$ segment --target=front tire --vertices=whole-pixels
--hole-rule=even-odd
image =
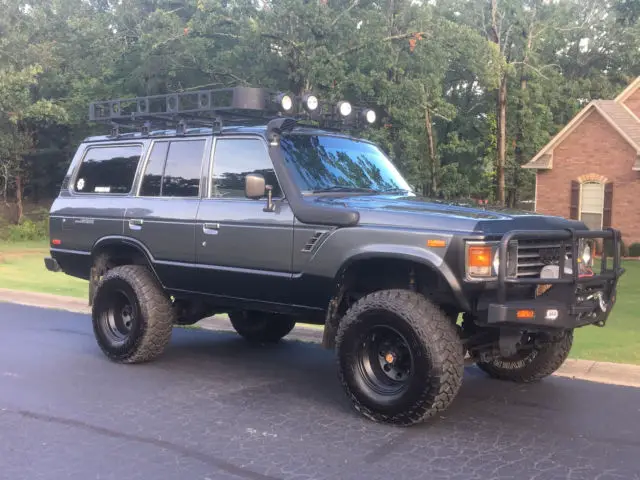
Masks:
[[[404,426],[419,423],[448,408],[460,389],[464,366],[463,348],[454,325],[444,312],[420,294],[404,290],[385,290],[370,294],[357,301],[346,313],[339,326],[336,339],[339,379],[357,411],[373,421]]]
[[[297,322],[294,319],[286,315],[262,312],[246,311],[229,312],[229,318],[233,327],[237,333],[251,343],[276,343],[291,332]]]
[[[139,363],[149,361],[157,357],[163,352],[171,337],[174,320],[174,314],[171,302],[154,276],[146,267],[137,265],[114,267],[105,274],[96,289],[92,309],[92,322],[95,337],[100,348],[110,360],[120,363]]]
[[[539,381],[558,370],[568,357],[573,343],[573,331],[569,330],[557,339],[534,347],[530,351],[517,354],[513,357],[505,359],[501,358],[495,359],[488,362],[478,362],[477,366],[492,378],[519,383],[529,383]]]

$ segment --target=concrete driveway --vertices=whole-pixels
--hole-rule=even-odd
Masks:
[[[276,346],[251,347],[233,333],[177,329],[167,353],[154,363],[130,366],[115,365],[105,359],[94,342],[89,317],[85,315],[0,303],[0,479],[28,479],[338,479],[640,479],[640,389],[552,377],[537,385],[520,386],[486,379],[476,368],[467,369],[463,390],[446,415],[418,427],[403,429],[374,424],[353,412],[336,379],[334,357],[314,342],[320,336],[306,331]]]

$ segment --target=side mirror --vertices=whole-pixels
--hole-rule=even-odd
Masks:
[[[245,197],[252,199],[258,199],[262,198],[265,194],[266,187],[265,180],[264,176],[259,174],[252,174],[245,175]]]

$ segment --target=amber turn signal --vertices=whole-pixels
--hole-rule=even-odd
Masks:
[[[518,310],[516,313],[516,317],[519,319],[533,319],[535,316],[535,311],[533,310]]]
[[[492,248],[489,246],[469,246],[468,250],[467,263],[468,271],[471,276],[484,277],[491,276],[492,252]]]
[[[428,247],[437,248],[441,248],[446,246],[446,242],[445,240],[437,239],[431,239],[427,240],[427,245]]]

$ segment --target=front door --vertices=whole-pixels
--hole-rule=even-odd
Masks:
[[[206,182],[203,178],[203,171],[210,138],[196,138],[192,139],[171,139],[154,141],[143,172],[137,196],[129,201],[130,205],[125,212],[124,232],[125,236],[132,238],[143,244],[150,254],[155,268],[163,283],[168,288],[178,288],[190,290],[194,288],[195,252],[195,222],[202,189]]]
[[[200,276],[199,287],[203,292],[220,297],[256,300],[262,302],[287,303],[291,301],[291,273],[294,216],[280,189],[264,139],[257,137],[216,138],[208,198],[202,200],[197,216],[196,231],[196,250]],[[267,184],[272,186],[275,211],[265,212],[266,198],[256,200],[246,198],[244,192],[244,177],[250,173],[258,173],[264,176]]]

